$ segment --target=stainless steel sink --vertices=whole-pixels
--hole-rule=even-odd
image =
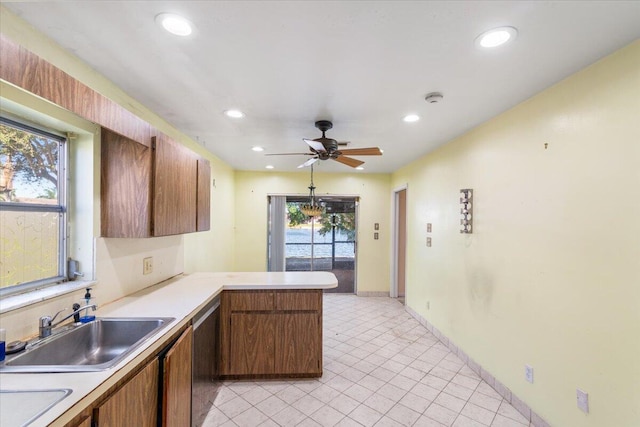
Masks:
[[[28,346],[26,351],[9,358],[0,367],[0,372],[69,372],[100,371],[112,367],[141,345],[149,338],[168,324],[174,318],[97,318],[95,321],[75,327],[70,330],[34,343]]]
[[[4,408],[0,413],[0,426],[18,426],[23,427],[29,425],[40,416],[50,409],[73,392],[69,389],[45,389],[43,390],[0,390],[0,408]]]

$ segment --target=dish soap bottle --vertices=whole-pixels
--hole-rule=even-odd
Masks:
[[[89,308],[85,309],[84,315],[80,318],[80,322],[83,323],[87,323],[92,321],[95,320],[95,315],[89,315]],[[86,288],[86,292],[84,296],[85,304],[86,305],[90,305],[93,298],[92,297],[91,292],[90,292],[92,288]]]

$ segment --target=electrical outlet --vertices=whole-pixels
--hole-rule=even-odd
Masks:
[[[588,394],[588,393],[583,391],[579,389],[576,390],[577,394],[577,407],[586,413],[589,413]]]
[[[427,232],[430,233],[432,232],[432,225],[431,223],[427,223]]]
[[[148,257],[143,259],[143,275],[147,275],[152,273],[153,269],[153,259],[152,257]]]
[[[427,237],[426,240],[426,245],[427,247],[431,247],[432,245],[432,241],[431,237]]]
[[[533,377],[533,369],[531,366],[527,365],[525,365],[525,377],[528,382],[532,383],[534,382]]]

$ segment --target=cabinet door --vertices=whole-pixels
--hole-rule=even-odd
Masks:
[[[190,425],[191,415],[191,395],[192,373],[193,328],[190,326],[181,336],[167,353],[165,357],[163,377],[163,409],[162,425],[165,427],[184,427]]]
[[[197,163],[197,208],[196,231],[205,231],[210,229],[210,202],[211,180],[211,170],[209,161],[202,158],[198,158]]]
[[[149,237],[151,230],[151,191],[152,149],[104,128],[103,127],[101,145],[101,237],[121,237],[136,238]]]
[[[159,361],[154,359],[139,373],[108,398],[103,404],[96,409],[96,422],[101,427],[120,427],[124,426],[149,427],[157,427],[158,389]]]
[[[230,317],[230,342],[228,366],[228,374],[232,375],[263,374],[272,374],[275,368],[274,349],[275,338],[274,315],[266,313],[232,313]]]
[[[321,373],[322,347],[322,330],[321,315],[316,312],[308,313],[276,313],[277,321],[275,351],[275,374],[308,374]]]
[[[76,425],[76,427],[92,427],[91,421],[91,417],[86,417],[86,418]]]
[[[281,311],[322,311],[322,290],[295,290],[291,291],[287,290],[280,290],[275,292],[276,300],[276,310]]]
[[[163,135],[154,138],[155,154],[153,196],[153,236],[162,236],[196,232],[197,159],[193,153],[178,143]]]

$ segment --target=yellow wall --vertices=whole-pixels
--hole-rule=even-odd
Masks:
[[[85,133],[74,144],[78,145],[72,152],[72,171],[84,179],[75,181],[72,191],[81,191],[84,196],[72,198],[71,252],[73,257],[79,259],[88,278],[94,277],[99,283],[93,293],[99,306],[183,272],[204,271],[231,271],[233,267],[233,234],[234,176],[232,168],[132,98],[115,85],[0,5],[0,31],[8,37],[105,96],[117,102],[168,135],[179,141],[211,162],[212,178],[217,184],[211,188],[212,211],[211,231],[182,236],[145,239],[105,239],[99,237],[100,169],[100,142],[97,127],[45,101],[4,82],[0,84],[3,109],[16,110],[31,118],[48,116],[54,127],[60,125],[68,129]],[[20,309],[4,313],[0,317],[0,326],[7,329],[7,339],[11,341],[36,333],[38,316],[53,313],[79,300],[85,291],[80,291]],[[149,275],[142,275],[142,259],[149,256],[154,257],[154,272]],[[82,154],[82,160],[74,159],[73,153]],[[93,174],[93,181],[85,179]]]
[[[576,74],[393,174],[392,185],[408,183],[408,266],[407,303],[507,387],[553,426],[640,426],[640,221],[640,40]],[[474,234],[459,234],[459,189],[474,188]],[[590,412],[587,416],[576,408],[576,387],[589,392]],[[426,222],[433,223],[433,247],[425,247]],[[534,367],[535,384],[525,382],[524,364]]]
[[[317,187],[316,195],[326,194],[359,196],[357,248],[357,292],[389,292],[390,222],[390,174],[359,174],[355,173],[333,174],[318,173],[319,166],[314,173],[314,183]],[[267,195],[272,194],[298,194],[307,195],[310,176],[308,171],[298,173],[276,172],[256,172],[236,171],[235,186],[236,194],[235,271],[266,271],[267,253],[267,218],[268,212]],[[374,223],[380,223],[379,240],[374,240]]]

